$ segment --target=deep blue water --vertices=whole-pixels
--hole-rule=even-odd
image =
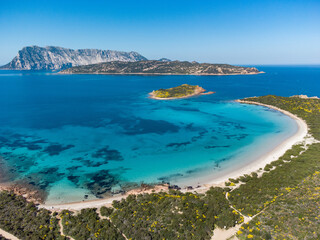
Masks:
[[[22,181],[48,191],[48,202],[82,200],[86,194],[91,198],[104,196],[135,183],[169,181],[173,183],[181,183],[182,179],[193,179],[188,184],[202,183],[201,172],[210,170],[213,175],[231,163],[253,159],[294,133],[296,126],[293,120],[277,112],[261,107],[238,104],[230,101],[239,98],[271,94],[289,96],[297,94],[320,95],[320,67],[257,67],[266,74],[239,76],[120,76],[98,75],[61,75],[49,73],[39,73],[11,71],[0,71],[0,154],[6,167],[6,180]],[[158,101],[147,98],[147,93],[156,89],[177,86],[185,83],[199,85],[210,91],[216,91],[216,94],[174,101]]]

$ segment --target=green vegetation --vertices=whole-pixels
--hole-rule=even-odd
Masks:
[[[310,148],[294,159],[287,158],[287,162],[282,162],[283,158],[274,164],[279,164],[274,170],[264,173],[260,178],[252,178],[244,184],[241,185],[229,194],[229,199],[236,208],[243,213],[249,216],[252,216],[258,213],[266,207],[275,202],[277,198],[288,193],[287,189],[295,188],[306,177],[310,175],[314,172],[314,169],[320,169],[320,144],[314,144],[308,147]]]
[[[258,214],[249,224],[244,224],[238,233],[239,239],[278,239],[282,238],[291,239],[319,239],[320,234],[319,215],[320,204],[319,199],[319,172],[314,170],[320,170],[320,143],[314,143],[305,149],[303,145],[298,145],[287,151],[285,155],[265,167],[265,171],[261,177],[249,179],[246,183],[241,185],[229,194],[229,198],[234,207],[246,215],[251,216]],[[320,99],[314,99],[288,98],[273,96],[263,96],[265,97],[249,98],[244,100],[249,101],[253,101],[275,106],[295,114],[307,122],[311,133],[316,139],[320,140]],[[231,182],[241,182],[240,178]]]
[[[226,227],[228,228],[233,226],[238,222],[243,221],[238,213],[230,208],[228,202],[225,197],[226,192],[220,188],[212,188],[205,194],[184,193],[177,191],[164,192],[140,195],[136,196],[132,195],[125,199],[112,203],[115,209],[110,216],[113,223],[128,237],[135,239],[210,239],[215,225],[221,228]]]
[[[113,225],[108,219],[101,219],[97,213],[95,207],[90,209],[81,209],[80,213],[76,214],[70,211],[64,210],[66,211],[61,212],[60,216],[62,220],[64,234],[72,237],[75,239],[92,239],[90,240],[99,239],[112,240],[117,239],[122,240],[126,239],[122,235]]]
[[[113,202],[113,208],[102,207],[100,210],[101,218],[95,208],[87,209],[83,209],[77,213],[65,210],[58,214],[56,213],[52,214],[47,210],[42,209],[38,210],[34,204],[26,202],[24,198],[7,192],[2,192],[0,200],[1,211],[0,227],[9,232],[22,239],[67,239],[60,234],[59,223],[60,218],[63,228],[63,235],[77,239],[124,239],[123,235],[130,239],[210,239],[213,231],[215,227],[226,228],[232,227],[239,223],[243,222],[243,218],[235,211],[231,208],[225,197],[226,193],[229,189],[216,188],[212,188],[204,194],[184,193],[179,191],[171,190],[167,193],[165,192],[135,195],[131,195],[125,199]]]
[[[237,188],[212,188],[204,194],[174,191],[135,195],[131,195],[120,201],[114,201],[112,207],[102,207],[99,212],[97,209],[84,209],[79,212],[63,211],[58,214],[43,209],[39,209],[32,203],[28,203],[23,197],[7,192],[0,192],[0,227],[21,239],[66,239],[70,237],[77,239],[161,239],[210,239],[215,228],[228,228],[243,222],[243,217],[230,207],[230,203],[243,214],[255,217],[247,224],[243,224],[237,234],[239,239],[320,239],[320,143],[314,143],[308,146],[296,145],[277,160],[265,166],[264,171],[254,172],[235,179],[229,179],[226,185],[232,187],[239,183]],[[273,96],[244,99],[276,106],[291,112],[306,120],[314,137],[320,141],[320,100],[315,99],[286,98]],[[63,234],[60,233],[59,223],[60,219],[63,227]]]
[[[200,87],[198,86],[194,86],[186,84],[184,84],[180,86],[167,89],[160,89],[152,92],[153,95],[154,93],[154,97],[163,98],[179,98],[188,96],[194,94],[196,89]]]
[[[249,235],[253,239],[320,239],[320,210],[319,206],[320,198],[320,171],[315,171],[312,175],[306,178],[298,185],[294,188],[287,188],[287,195],[279,197],[275,203],[271,205],[268,209],[260,214],[247,224],[243,225],[238,233],[238,237],[241,239],[247,239]]]
[[[257,102],[270,105],[275,106],[279,108],[290,112],[305,120],[310,128],[310,132],[316,139],[320,140],[320,99],[305,99],[297,97],[282,97],[271,95],[266,96],[249,98],[243,100]]]
[[[152,60],[147,61],[127,62],[115,61],[95,64],[72,67],[68,69],[62,71],[61,73],[72,74],[116,74],[171,74],[194,75],[198,75],[217,74],[221,75],[228,74],[248,74],[259,73],[258,69],[251,67],[246,67],[234,66],[226,64],[216,64],[202,63],[182,61],[172,61],[168,62]]]
[[[4,192],[0,192],[0,228],[14,235],[20,239],[32,239],[36,240],[41,239],[66,239],[61,236],[59,232],[58,219],[52,215],[50,211],[43,209],[38,210],[36,206],[32,203],[26,201],[23,197],[15,195],[11,193],[3,191]]]

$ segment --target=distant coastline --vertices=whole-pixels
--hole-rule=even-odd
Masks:
[[[103,74],[114,75],[118,74],[125,75],[219,75],[248,75],[264,73],[253,67],[249,67],[235,66],[227,64],[219,64],[203,63],[183,61],[172,61],[166,62],[154,60],[145,60],[147,61],[126,62],[116,61],[99,63],[95,64],[71,67],[67,69],[61,71],[60,74]]]
[[[230,73],[226,74],[216,73],[204,73],[198,74],[194,73],[194,74],[173,73],[71,73],[55,70],[35,70],[17,69],[1,68],[0,71],[9,71],[26,72],[24,73],[33,72],[41,72],[57,74],[70,75],[128,75],[132,76],[136,75],[139,76],[143,75],[148,76],[161,76],[165,75],[172,76],[228,76],[247,75],[251,75],[264,74],[265,72],[263,71],[247,73]]]
[[[224,76],[233,75],[231,76],[238,75],[254,75],[266,73],[263,71],[247,73],[230,73],[226,74],[216,73],[218,74],[212,73],[207,73],[195,74],[197,73],[192,74],[174,73],[99,73],[72,73],[60,71],[58,74],[73,75],[75,74],[80,75],[147,75],[145,76],[152,75],[161,75],[180,76]]]

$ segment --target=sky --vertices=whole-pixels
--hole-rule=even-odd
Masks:
[[[8,63],[22,47],[31,45],[46,46],[58,46],[75,49],[86,48],[106,49],[126,51],[136,51],[149,59],[158,59],[164,57],[174,60],[182,60],[215,63],[224,63],[244,65],[311,64],[320,64],[320,0],[208,0],[160,0],[143,0],[127,1],[123,0],[103,1],[92,0],[88,1],[74,1],[18,0],[12,1],[0,0],[0,65]]]

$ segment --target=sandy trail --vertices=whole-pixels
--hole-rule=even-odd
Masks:
[[[4,237],[10,240],[20,240],[18,238],[11,234],[1,229],[0,230],[0,237],[2,235]]]

